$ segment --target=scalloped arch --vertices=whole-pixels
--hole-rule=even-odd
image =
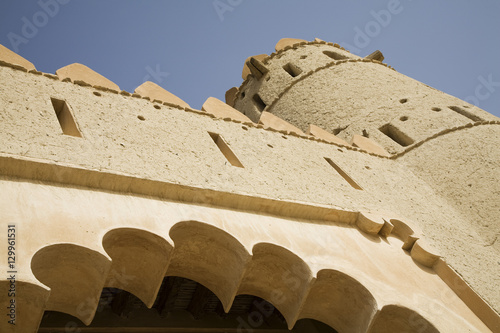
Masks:
[[[170,236],[175,245],[170,264],[167,271],[167,275],[189,278],[202,284],[216,294],[221,301],[226,312],[230,309],[246,265],[250,259],[250,255],[243,245],[235,238],[225,231],[212,225],[196,221],[184,221],[176,223],[170,230]]]
[[[1,294],[10,297],[0,297],[0,307],[5,310],[2,320],[0,322],[0,332],[13,332],[13,328],[18,332],[31,332],[33,327],[37,327],[42,319],[45,306],[49,296],[50,292],[49,288],[40,284],[16,279],[14,288],[12,288],[12,282],[9,280],[0,280],[0,290]],[[15,315],[16,324],[14,327],[8,321],[15,318],[10,316],[10,307],[11,303],[12,289],[15,289],[15,300],[16,304]]]
[[[406,333],[439,333],[435,326],[421,315],[415,311],[399,305],[386,305],[377,313],[367,333],[403,332]]]
[[[88,325],[94,317],[105,280],[112,262],[103,254],[89,248],[73,244],[63,243],[46,246],[36,252],[31,261],[31,268],[34,275],[39,281],[51,289],[45,310],[52,310],[67,313],[78,318]]]
[[[248,294],[260,297],[268,301],[272,304],[282,313],[291,329],[296,322],[301,305],[306,295],[313,276],[309,266],[298,256],[289,250],[281,246],[268,243],[258,243],[253,248],[253,255],[242,281],[237,294]]]
[[[125,290],[135,295],[145,303],[149,308],[153,306],[155,299],[167,270],[173,248],[173,246],[164,238],[145,230],[132,228],[119,228],[108,231],[103,238],[103,246],[105,250],[112,259],[112,263],[110,271],[105,284],[108,287],[112,287]]]
[[[365,332],[377,310],[377,303],[374,297],[368,289],[355,279],[345,273],[335,270],[325,269],[318,272],[316,280],[312,284],[307,298],[300,314],[300,318],[310,318],[321,321],[341,332]]]
[[[309,318],[322,322],[338,331],[350,333],[359,332],[379,333],[389,331],[436,333],[437,329],[421,315],[410,309],[395,305],[388,305],[379,310],[375,297],[365,286],[347,272],[330,269],[321,269],[315,276],[308,264],[298,255],[283,246],[271,243],[261,242],[254,245],[250,254],[242,243],[228,232],[211,224],[192,220],[178,222],[170,228],[169,235],[174,242],[174,246],[164,237],[145,230],[133,228],[119,228],[108,231],[103,237],[103,247],[113,261],[104,254],[76,244],[54,244],[41,249],[33,256],[31,265],[34,276],[53,290],[44,309],[68,313],[90,325],[96,310],[102,288],[106,286],[126,290],[137,296],[149,307],[154,303],[160,286],[165,276],[179,276],[198,282],[212,291],[222,302],[224,309],[228,312],[236,295],[245,294],[259,297],[271,303],[282,313],[291,329],[299,319]]]

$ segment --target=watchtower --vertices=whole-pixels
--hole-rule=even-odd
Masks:
[[[277,42],[275,54],[251,57],[247,60],[243,74],[244,81],[233,96],[227,102],[253,120],[258,121],[263,111],[271,113],[287,121],[306,132],[310,124],[314,124],[347,141],[351,141],[353,135],[361,135],[372,139],[380,144],[391,153],[397,153],[414,144],[444,130],[474,122],[497,119],[485,111],[459,99],[437,90],[398,72],[383,62],[384,57],[379,50],[363,58],[353,54],[336,44],[325,42],[317,39],[310,42],[302,40],[286,38]]]

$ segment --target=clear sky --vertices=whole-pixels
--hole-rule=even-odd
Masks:
[[[316,37],[340,44],[359,56],[364,56],[379,48],[385,56],[385,61],[400,72],[445,92],[466,100],[500,117],[500,0],[373,0],[369,1],[287,0],[65,0],[0,0],[0,44],[12,49],[35,64],[38,70],[54,74],[59,67],[78,62],[86,65],[118,84],[121,89],[131,92],[145,80],[154,81],[198,109],[210,95],[224,100],[225,90],[241,84],[241,72],[244,60],[251,55],[273,52],[275,43],[284,36],[312,40]]]

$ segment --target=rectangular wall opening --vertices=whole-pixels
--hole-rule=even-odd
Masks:
[[[408,146],[414,143],[414,140],[400,130],[392,124],[388,123],[379,128],[379,130],[394,141],[400,145],[404,147]]]
[[[254,94],[253,99],[254,102],[256,106],[259,110],[261,112],[266,108],[266,104],[264,102],[258,94]]]
[[[342,60],[347,59],[349,58],[339,53],[332,51],[323,51],[323,55],[324,54],[331,58],[335,60]]]
[[[54,98],[51,98],[51,101],[58,120],[61,128],[64,134],[76,137],[82,137],[82,136],[78,128],[74,118],[66,101]]]
[[[324,157],[324,158],[337,172],[340,175],[354,188],[358,190],[363,190],[361,186],[358,184],[344,171],[335,163],[329,158],[328,157]]]
[[[295,77],[302,73],[302,70],[298,67],[291,63],[287,63],[287,64],[283,66],[283,68],[290,76]]]
[[[462,108],[455,106],[449,106],[448,108],[460,114],[461,115],[466,117],[475,122],[479,121],[483,121],[483,119]]]
[[[208,133],[219,149],[225,157],[231,164],[231,165],[242,168],[244,167],[237,157],[224,140],[219,134],[211,132],[208,132]]]

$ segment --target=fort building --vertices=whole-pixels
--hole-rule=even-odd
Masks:
[[[243,66],[241,87],[228,89],[225,102],[209,97],[199,111],[153,82],[145,82],[129,93],[83,64],[70,64],[51,74],[38,71],[32,63],[0,45],[0,248],[2,277],[0,281],[1,332],[311,332],[381,333],[386,332],[500,332],[500,149],[500,119],[477,107],[403,75],[387,64],[380,50],[361,58],[334,44],[317,39],[310,41],[287,38],[278,41],[274,54],[250,56]]]

